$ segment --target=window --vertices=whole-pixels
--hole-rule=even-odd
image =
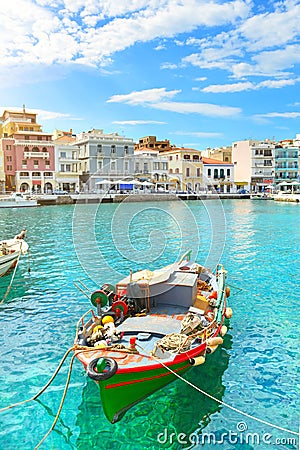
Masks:
[[[189,177],[190,175],[190,168],[186,168],[186,177]]]
[[[12,162],[12,156],[8,156],[6,157],[8,162]]]
[[[167,162],[163,162],[162,165],[162,170],[168,170],[168,166]]]
[[[49,168],[50,166],[50,161],[48,160],[46,160],[45,163],[46,168]]]
[[[111,170],[114,171],[115,171],[116,167],[116,163],[117,162],[113,161],[111,163]]]
[[[179,168],[176,168],[175,170],[175,174],[176,172],[178,175],[179,171]]]
[[[218,169],[214,169],[214,179],[217,179],[218,177]]]
[[[158,162],[154,162],[153,165],[153,169],[155,170],[159,170],[159,163]]]
[[[98,161],[98,169],[99,171],[102,170],[102,161]]]
[[[148,163],[144,163],[144,173],[148,173]]]
[[[169,156],[169,161],[172,161],[172,156]]]
[[[199,159],[199,155],[193,155],[193,159],[194,161],[198,161]]]
[[[97,144],[97,152],[100,153],[102,152],[102,144]]]
[[[190,160],[190,155],[184,155],[184,160]]]
[[[272,161],[270,160],[264,160],[264,166],[272,166]]]
[[[220,169],[220,178],[224,178],[224,169]]]
[[[29,177],[29,173],[27,172],[20,172],[20,176],[23,177]]]
[[[173,173],[173,169],[169,169],[169,173],[172,174]]]
[[[66,164],[66,172],[71,172],[71,165],[70,164]]]
[[[128,171],[129,168],[129,164],[127,160],[125,163],[125,171]]]
[[[32,150],[32,152],[39,152],[39,148],[37,147],[33,147]]]
[[[27,160],[22,160],[22,168],[26,168],[27,166]]]
[[[124,146],[124,154],[127,155],[129,154],[129,151],[128,146]]]
[[[24,149],[25,152],[29,152],[29,147],[27,146],[25,146]]]
[[[111,147],[111,153],[114,154],[116,153],[116,147],[117,146],[113,145]]]
[[[211,177],[211,170],[209,167],[207,174],[208,172],[208,177]]]
[[[11,145],[6,145],[6,150],[11,150]]]
[[[61,172],[65,172],[65,165],[63,164],[60,165],[60,170]]]
[[[230,177],[231,176],[231,172],[230,169],[227,169],[227,177]]]
[[[139,163],[136,163],[135,168],[135,172],[138,173],[139,171]]]
[[[197,177],[200,177],[201,176],[200,172],[200,168],[197,168],[196,174],[197,172]]]
[[[7,171],[12,171],[12,165],[7,165]]]
[[[34,164],[34,168],[38,168],[39,164],[38,160],[34,160],[33,162]]]
[[[67,152],[64,151],[60,152],[60,158],[66,158],[66,153]]]

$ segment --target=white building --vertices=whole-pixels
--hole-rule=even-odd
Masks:
[[[78,155],[79,149],[75,144],[76,139],[72,135],[66,134],[54,140],[55,150],[55,166],[56,170],[55,175],[55,189],[65,191],[72,193],[78,191],[79,191],[79,173],[78,169],[79,165]]]
[[[92,130],[78,134],[74,145],[78,146],[79,150],[78,159],[79,159],[80,183],[80,189],[86,191],[92,191],[96,190],[96,184],[105,179],[112,181],[129,176],[134,174],[134,144],[133,139],[118,135],[118,133],[104,134],[102,129],[92,129]]]
[[[237,190],[242,189],[246,189],[253,192],[258,192],[263,191],[266,186],[274,184],[275,176],[275,142],[268,140],[263,141],[245,140],[232,143],[232,161],[234,165],[234,182]]]
[[[154,183],[155,187],[159,187],[161,185],[166,185],[168,178],[168,157],[163,155],[159,154],[158,150],[152,150],[146,149],[144,150],[136,150],[134,154],[134,176],[141,181],[146,181]]]
[[[205,191],[215,190],[221,193],[229,193],[234,192],[234,166],[231,162],[226,162],[210,158],[202,157],[203,170],[202,181],[202,189]]]

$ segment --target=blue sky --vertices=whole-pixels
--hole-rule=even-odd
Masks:
[[[75,133],[101,127],[105,133],[118,132],[136,140],[147,135],[156,135],[158,139],[168,139],[175,145],[200,149],[229,145],[236,140],[273,138],[277,140],[294,137],[300,130],[300,63],[300,2],[292,0],[264,1],[234,0],[230,1],[168,0],[11,0],[1,7],[0,50],[0,109],[21,107],[38,112],[38,120],[46,131],[52,132],[55,128],[67,130],[71,127]]]

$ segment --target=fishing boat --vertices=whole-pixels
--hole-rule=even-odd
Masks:
[[[28,250],[28,245],[24,240],[26,232],[24,228],[20,234],[11,239],[5,240],[0,241],[0,276],[5,275],[10,269],[14,268],[17,263],[19,259],[21,254],[25,254]]]
[[[8,208],[29,207],[34,207],[38,206],[38,204],[36,200],[31,198],[27,196],[22,193],[17,192],[13,192],[10,196],[0,198],[0,208]]]
[[[176,263],[154,271],[143,270],[130,274],[115,285],[105,284],[98,290],[90,293],[90,301],[97,310],[91,309],[78,321],[74,346],[75,355],[83,365],[88,376],[98,384],[104,413],[111,424],[119,421],[130,408],[185,373],[194,366],[204,363],[207,356],[216,350],[223,342],[223,336],[228,332],[224,321],[232,316],[232,309],[226,305],[226,300],[230,294],[230,289],[226,284],[227,273],[221,264],[217,266],[215,273],[190,259],[190,250]]]

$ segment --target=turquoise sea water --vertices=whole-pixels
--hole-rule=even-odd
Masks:
[[[144,268],[154,269],[172,262],[191,247],[199,262],[207,262],[213,268],[220,260],[228,271],[228,282],[231,287],[230,305],[234,312],[223,346],[209,357],[203,366],[195,367],[186,375],[186,379],[218,399],[248,414],[287,429],[297,431],[299,426],[299,331],[300,327],[299,300],[299,273],[300,205],[268,201],[228,200],[214,201],[164,202],[140,204],[69,205],[0,211],[0,240],[17,234],[25,225],[28,229],[27,240],[30,246],[30,273],[27,272],[28,257],[21,258],[11,290],[4,304],[0,305],[0,343],[1,353],[0,376],[0,408],[32,397],[47,382],[67,349],[72,346],[77,321],[90,306],[88,299],[74,287],[74,281],[81,279],[91,291],[105,282],[115,282],[132,270]],[[48,449],[119,449],[123,450],[200,448],[211,449],[297,449],[299,444],[296,436],[255,421],[221,405],[179,380],[164,388],[130,410],[120,422],[114,425],[108,423],[103,413],[96,384],[87,378],[79,362],[75,359],[69,389],[58,423],[41,448]],[[39,399],[0,414],[0,448],[29,450],[34,448],[50,427],[58,409],[68,371],[69,358],[53,383]],[[0,295],[2,299],[10,279],[11,275],[0,278]]]

